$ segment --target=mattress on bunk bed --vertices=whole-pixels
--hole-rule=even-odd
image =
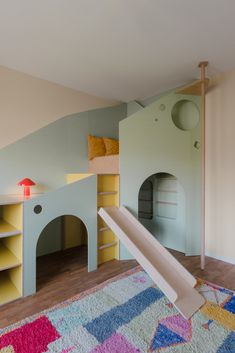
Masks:
[[[119,155],[117,154],[118,155],[113,155],[97,157],[91,160],[89,160],[88,171],[89,173],[100,174],[119,174]]]

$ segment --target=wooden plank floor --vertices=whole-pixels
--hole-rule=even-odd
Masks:
[[[221,261],[208,257],[206,257],[206,263],[205,270],[202,271],[200,268],[200,256],[186,256],[182,253],[170,249],[171,252],[177,259],[180,262],[196,277],[204,279],[208,281],[226,288],[231,289],[235,291],[235,265],[234,265]]]
[[[137,262],[133,260],[129,261],[118,261],[114,260],[101,265],[96,271],[87,274],[87,249],[84,247],[79,247],[39,258],[37,261],[37,293],[29,297],[18,300],[0,307],[0,328],[5,327],[24,318],[39,312],[52,306],[100,283],[136,266]],[[200,277],[217,284],[235,290],[235,266],[213,259],[207,257],[207,264],[205,272],[200,270],[199,260],[199,256],[190,257],[186,257],[180,252],[172,251],[175,257],[194,275]]]
[[[2,306],[0,306],[0,328],[2,328],[55,305],[83,291],[91,288],[107,280],[136,266],[137,262],[133,260],[131,261],[118,261],[114,260],[101,265],[97,270],[89,273],[87,271],[87,247],[78,247],[54,254],[43,256],[37,259],[37,293],[33,295]]]

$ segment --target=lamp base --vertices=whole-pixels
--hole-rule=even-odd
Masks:
[[[24,186],[24,197],[26,198],[30,198],[30,186]]]

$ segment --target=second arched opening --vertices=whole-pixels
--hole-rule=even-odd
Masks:
[[[186,245],[186,235],[185,212],[185,194],[183,189],[176,176],[164,172],[157,173],[150,176],[143,182],[140,188],[138,198],[138,217],[141,222],[165,247],[183,252],[185,253]]]

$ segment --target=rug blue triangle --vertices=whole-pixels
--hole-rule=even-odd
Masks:
[[[151,345],[151,349],[154,350],[161,348],[167,347],[173,345],[173,344],[182,343],[186,342],[183,338],[176,333],[172,331],[165,326],[161,324],[159,324],[153,338]]]
[[[218,350],[217,353],[235,353],[235,332],[231,332],[224,341],[223,343]]]
[[[232,313],[233,314],[235,314],[235,296],[231,296],[233,297],[228,301],[227,300],[226,304],[222,307],[226,310]]]

